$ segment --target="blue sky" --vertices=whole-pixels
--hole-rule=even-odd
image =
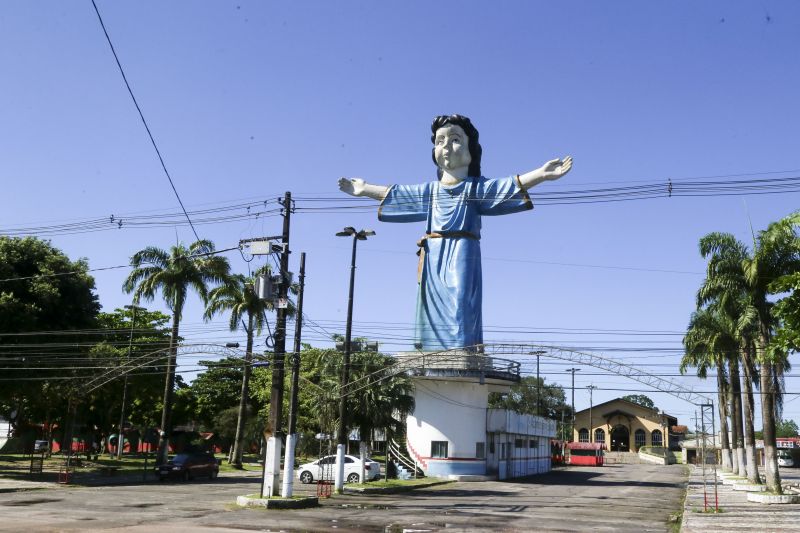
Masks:
[[[181,197],[189,210],[276,199],[289,189],[297,199],[298,212],[292,218],[292,250],[307,252],[306,313],[319,327],[307,330],[309,343],[324,345],[324,335],[344,331],[350,241],[333,236],[344,225],[376,229],[377,235],[359,247],[354,332],[383,341],[386,352],[409,349],[415,301],[415,242],[424,229],[420,224],[379,224],[374,209],[342,209],[354,205],[335,188],[338,176],[358,176],[377,184],[411,183],[435,179],[428,124],[436,114],[460,113],[471,117],[481,133],[484,175],[499,177],[531,170],[554,157],[572,154],[576,166],[564,180],[532,189],[533,199],[553,192],[717,176],[790,177],[798,174],[800,7],[796,2],[464,2],[432,5],[428,2],[109,2],[97,2],[127,75]],[[750,241],[750,223],[757,230],[798,208],[798,194],[658,199],[601,204],[541,205],[531,212],[483,220],[485,340],[551,344],[601,353],[661,374],[676,374],[681,341],[704,269],[696,241],[710,231],[726,231]],[[180,210],[121,78],[90,1],[5,2],[0,10],[0,58],[5,80],[0,90],[0,176],[5,190],[0,203],[0,234],[10,229],[138,213],[173,213]],[[92,268],[124,264],[137,249],[194,240],[189,227],[131,228],[49,237],[71,257],[87,257]],[[200,235],[227,249],[242,239],[280,233],[280,218],[274,216],[197,226]],[[644,386],[585,367],[576,377],[576,407],[589,406],[585,386],[594,383],[596,404]],[[185,313],[184,332],[190,342],[233,340],[223,319],[204,325],[199,302],[193,301]],[[126,269],[95,273],[101,303],[108,311],[131,301],[120,289]],[[651,393],[656,404],[690,425],[695,408],[666,394]],[[541,360],[546,379],[567,385],[566,364]],[[788,395],[785,416],[800,421],[800,402]],[[228,254],[236,271],[245,272],[263,259],[246,264],[236,252]],[[710,392],[714,385],[687,378],[685,384]],[[787,390],[798,392],[799,379],[788,375]]]

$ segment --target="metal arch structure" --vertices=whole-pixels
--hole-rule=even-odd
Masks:
[[[712,400],[675,381],[650,374],[637,368],[606,357],[556,346],[528,344],[486,344],[483,351],[488,355],[527,355],[537,352],[545,352],[544,356],[598,368],[620,376],[628,378],[653,388],[658,391],[670,394],[680,399],[696,405],[704,405],[711,404]]]
[[[83,384],[84,393],[89,393],[140,368],[155,364],[169,356],[170,347],[165,347],[127,360],[121,365],[106,371]],[[196,354],[220,355],[232,358],[244,360],[245,351],[214,344],[179,344],[177,356]]]

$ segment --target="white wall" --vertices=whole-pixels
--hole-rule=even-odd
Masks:
[[[486,410],[488,402],[488,386],[475,383],[456,381],[438,381],[426,379],[415,379],[415,412],[407,418],[407,437],[409,443],[419,456],[429,457],[431,453],[430,441],[448,441],[448,458],[475,458],[476,442],[486,442]]]

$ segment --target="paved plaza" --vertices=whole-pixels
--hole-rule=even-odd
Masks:
[[[678,465],[667,467],[651,465],[609,465],[604,467],[576,467],[557,470],[549,474],[511,481],[448,484],[396,495],[344,495],[324,500],[319,508],[287,511],[244,509],[234,506],[235,496],[258,492],[259,480],[254,474],[222,476],[214,482],[202,481],[191,483],[135,483],[101,487],[55,487],[18,492],[0,493],[1,531],[115,531],[138,532],[169,531],[276,531],[280,530],[321,531],[339,530],[348,531],[481,531],[492,530],[515,531],[667,531],[667,522],[681,509],[687,478],[687,467]]]

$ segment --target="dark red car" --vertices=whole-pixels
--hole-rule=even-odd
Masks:
[[[156,474],[161,481],[167,478],[175,478],[187,481],[194,478],[207,476],[211,479],[215,479],[218,475],[219,471],[219,463],[215,457],[209,453],[199,452],[201,453],[182,453],[175,456],[166,463],[155,467]]]

